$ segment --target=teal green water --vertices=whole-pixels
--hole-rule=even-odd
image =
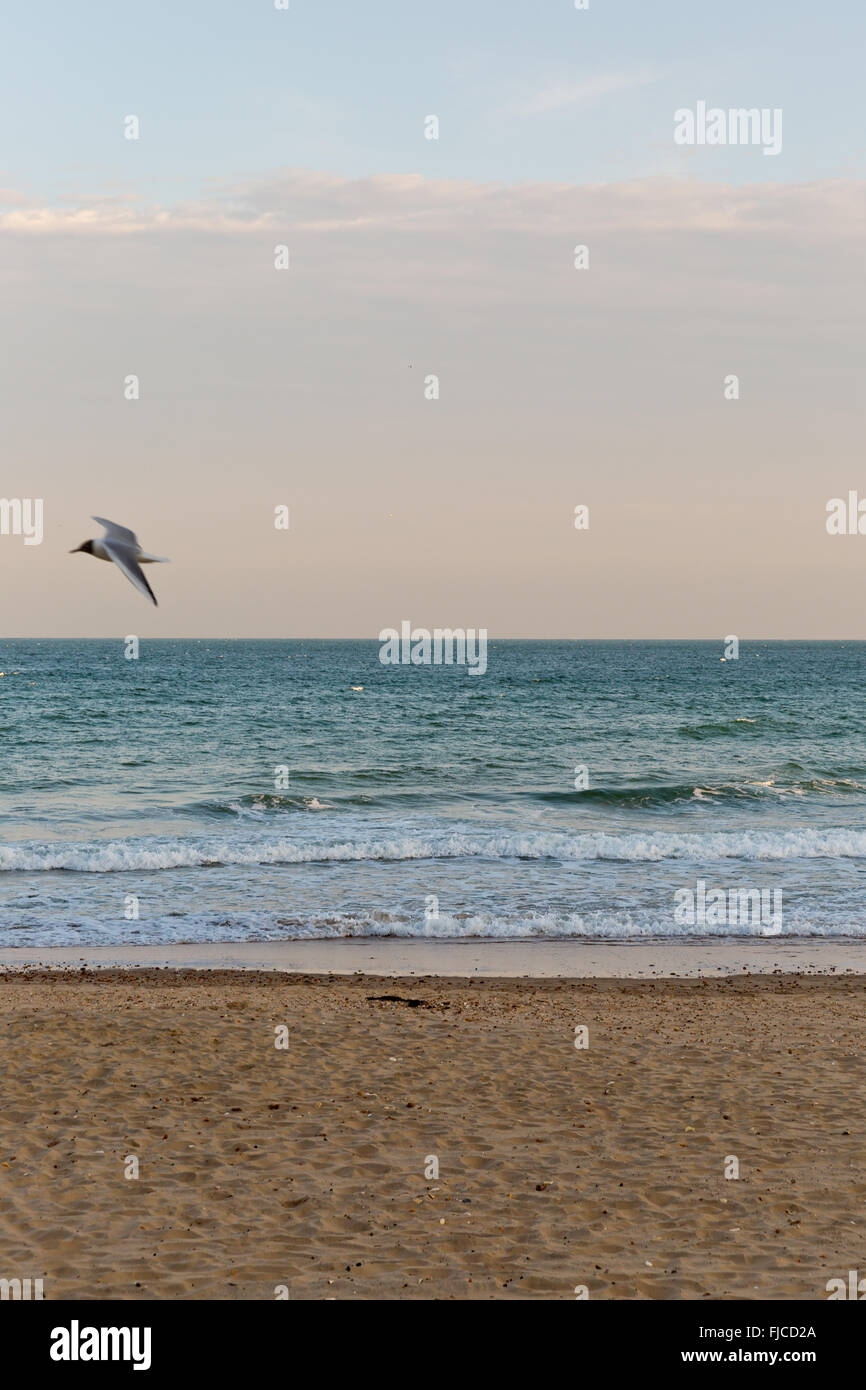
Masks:
[[[0,943],[20,945],[266,939],[333,935],[623,937],[766,932],[762,921],[684,923],[676,918],[677,892],[703,881],[709,889],[781,892],[783,935],[866,935],[866,739],[863,732],[866,643],[742,643],[739,660],[722,662],[723,643],[490,642],[487,673],[474,677],[461,667],[382,666],[377,642],[146,641],[138,661],[126,661],[121,641],[13,641],[0,644],[0,896]],[[588,788],[574,788],[577,766],[587,767]],[[278,767],[288,767],[288,786],[274,785]]]

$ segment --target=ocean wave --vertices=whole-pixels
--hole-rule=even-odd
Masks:
[[[755,716],[739,716],[724,720],[681,724],[676,731],[682,736],[699,741],[747,734],[758,735],[769,729],[790,729],[795,727],[795,721],[779,719],[766,713]]]
[[[32,872],[59,871],[93,873],[164,870],[231,865],[298,865],[308,863],[458,859],[588,861],[657,862],[669,859],[703,862],[719,859],[764,860],[866,858],[866,831],[839,828],[729,831],[699,833],[651,831],[614,834],[532,830],[525,832],[459,830],[431,833],[360,835],[353,839],[311,842],[284,837],[275,840],[183,839],[126,839],[83,844],[32,844],[0,845],[0,872]]]
[[[773,796],[783,799],[789,796],[802,796],[813,793],[823,796],[849,795],[866,791],[866,787],[851,778],[810,778],[797,781],[786,781],[770,776],[740,782],[713,784],[699,784],[693,781],[677,784],[650,784],[628,787],[592,787],[579,791],[548,791],[532,794],[534,799],[550,805],[587,803],[616,807],[648,808],[699,799],[733,803]]]
[[[815,795],[823,797],[848,796],[866,792],[866,786],[852,777],[816,776],[798,779],[788,779],[783,775],[756,776],[736,782],[700,783],[693,781],[678,783],[651,782],[632,786],[598,786],[581,789],[517,789],[508,793],[507,800],[511,805],[523,803],[565,807],[589,806],[650,809],[699,800],[711,800],[717,804]],[[363,808],[429,805],[429,793],[412,790],[381,789],[370,792],[342,792],[322,791],[318,794],[254,793],[218,800],[192,802],[185,809],[208,817],[263,821],[277,818],[282,814],[326,808],[338,812]],[[481,792],[474,793],[475,802],[502,801],[503,792]]]
[[[752,922],[702,926],[699,930],[674,924],[670,911],[637,908],[631,911],[589,910],[582,913],[559,911],[441,913],[435,918],[388,911],[312,913],[301,918],[277,912],[202,912],[164,914],[129,922],[76,914],[72,920],[31,913],[24,919],[18,914],[4,922],[9,912],[0,910],[0,948],[95,945],[131,945],[376,938],[464,941],[478,940],[693,941],[730,938],[768,939],[760,924]],[[854,912],[835,909],[820,915],[808,906],[799,911],[786,911],[784,927],[774,938],[866,938],[866,919]]]

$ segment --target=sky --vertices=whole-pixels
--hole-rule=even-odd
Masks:
[[[2,304],[3,497],[44,499],[43,544],[0,533],[1,636],[370,636],[407,619],[417,626],[485,627],[496,637],[866,637],[862,584],[866,536],[828,536],[826,503],[866,485],[862,441],[866,122],[862,79],[866,15],[852,3],[662,3],[484,0],[436,3],[268,3],[8,4],[0,17],[0,289]],[[95,533],[93,512],[136,529],[145,548],[173,561],[148,572],[161,604],[154,610],[114,569],[68,550]],[[699,105],[778,112],[779,153],[755,144],[677,144],[674,113]],[[574,529],[575,506],[589,507],[589,529]],[[289,530],[273,526],[279,505],[290,507]],[[287,247],[289,269],[275,269],[275,247]],[[129,376],[138,377],[139,399],[124,398]]]

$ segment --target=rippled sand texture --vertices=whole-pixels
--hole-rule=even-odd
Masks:
[[[0,1277],[44,1277],[46,1298],[273,1298],[280,1284],[295,1298],[571,1298],[580,1284],[595,1298],[824,1298],[827,1280],[863,1267],[866,1188],[862,1039],[866,979],[771,978],[635,982],[396,980],[152,971],[139,974],[0,976],[4,1060],[0,1117]],[[574,1048],[575,1025],[589,1027],[589,1049]],[[289,1050],[275,1049],[275,1027],[289,1026]],[[739,1159],[739,1180],[723,1177],[727,1156]],[[123,1177],[128,1155],[139,1159],[139,1179]],[[438,1158],[439,1178],[424,1176],[432,1155]]]

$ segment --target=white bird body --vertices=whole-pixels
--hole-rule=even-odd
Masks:
[[[107,561],[114,562],[114,556],[101,538],[94,538],[91,543],[92,548],[90,552],[94,557]],[[146,554],[139,547],[134,556],[139,564],[156,563],[169,563],[167,557],[158,557]]]
[[[104,536],[87,541],[75,550],[89,554],[98,559],[114,563],[135,587],[157,605],[157,600],[146,578],[139,567],[143,564],[168,562],[167,558],[154,556],[143,551],[134,532],[100,517],[93,517],[104,529]]]

